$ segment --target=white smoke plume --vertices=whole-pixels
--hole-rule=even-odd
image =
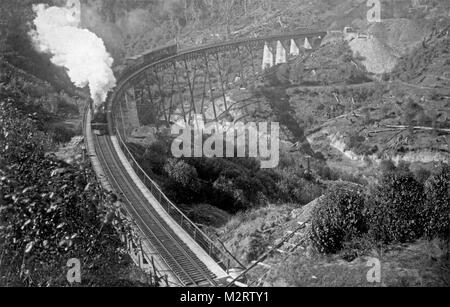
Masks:
[[[105,101],[108,91],[114,87],[116,82],[112,69],[113,59],[107,51],[101,38],[88,30],[80,28],[80,15],[79,8],[75,7],[63,7],[49,6],[42,4],[32,5],[36,16],[34,23],[36,29],[32,30],[30,34],[36,47],[39,51],[51,54],[52,56],[51,60],[55,65],[67,68],[68,74],[73,83],[78,87],[82,87],[89,86],[90,92],[95,105],[98,105]]]

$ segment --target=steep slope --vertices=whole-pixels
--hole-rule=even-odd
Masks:
[[[431,22],[424,20],[411,20],[403,18],[397,19],[383,19],[382,22],[371,24],[367,27],[362,29],[362,33],[355,35],[348,35],[345,37],[355,55],[359,55],[364,58],[363,63],[369,72],[380,75],[384,73],[388,73],[392,71],[398,62],[399,58],[407,54],[419,46],[431,30]]]
[[[349,41],[349,45],[355,55],[360,56],[365,60],[362,61],[368,72],[376,74],[381,74],[386,73],[392,71],[397,63],[397,58],[393,49],[389,48],[389,45],[383,44],[381,40],[373,36],[368,36],[370,37],[355,38]]]
[[[419,86],[425,87],[446,88],[450,87],[450,76],[448,72],[450,63],[449,59],[450,47],[450,21],[445,19],[439,21],[434,25],[433,30],[420,45],[409,54],[402,57],[397,67],[392,74],[392,78],[415,84]]]

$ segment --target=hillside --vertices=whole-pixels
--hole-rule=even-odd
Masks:
[[[322,179],[379,182],[383,167],[388,160],[412,170],[418,180],[423,180],[439,165],[450,162],[449,133],[450,123],[448,116],[450,94],[446,83],[448,36],[448,29],[441,17],[450,11],[435,11],[442,2],[419,19],[401,15],[372,27],[357,22],[361,33],[369,37],[352,40],[338,34],[326,38],[319,50],[276,69],[265,80],[263,94],[271,91],[278,94],[265,95],[272,114],[277,114],[270,96],[289,101],[284,107],[294,118],[295,125],[285,125],[287,140],[293,139],[290,127],[301,126],[315,157],[325,157],[328,170],[313,165],[313,173]],[[325,256],[316,254],[308,241],[308,231],[302,231],[276,251],[248,276],[250,283],[271,286],[370,286],[365,280],[365,267],[369,257],[381,258],[384,270],[383,286],[405,286],[448,285],[448,270],[441,271],[439,262],[428,262],[428,258],[441,259],[447,252],[436,244],[431,246],[425,241],[375,248],[372,243],[364,240],[352,243],[340,253]],[[316,201],[304,207],[272,205],[238,214],[216,232],[226,246],[244,262],[249,264],[276,245],[302,222],[310,221],[312,210],[321,206]],[[301,145],[287,154],[300,164],[306,147]],[[393,70],[391,75],[380,76]],[[348,258],[349,253],[358,255]],[[441,266],[448,269],[448,264]]]
[[[282,146],[283,158],[298,166],[306,167],[308,158],[316,180],[343,179],[358,182],[374,180],[379,164],[385,160],[416,162],[426,164],[448,161],[448,135],[441,132],[448,128],[446,92],[411,87],[392,77],[392,82],[385,82],[388,73],[402,65],[396,65],[419,47],[449,10],[445,1],[431,1],[425,10],[414,8],[409,1],[392,2],[383,12],[384,19],[378,24],[369,24],[366,19],[367,7],[365,1],[343,1],[338,5],[331,1],[318,1],[274,1],[227,7],[226,2],[214,7],[209,4],[184,6],[175,0],[167,4],[156,2],[146,5],[141,2],[132,2],[126,8],[117,1],[107,5],[101,0],[83,7],[87,12],[86,25],[107,41],[124,42],[119,53],[131,55],[176,39],[183,48],[228,38],[253,37],[276,32],[291,31],[308,27],[342,31],[345,26],[352,26],[360,35],[347,36],[337,32],[331,33],[324,39],[321,48],[273,69],[254,88],[230,90],[230,99],[236,102],[237,117],[246,116],[246,120],[264,121],[276,120],[282,123]],[[164,156],[146,163],[146,168],[161,178],[163,186],[169,185],[167,191],[171,194],[170,181],[163,170],[168,158]],[[162,153],[168,148],[157,143],[153,149],[140,148],[136,151],[140,160],[146,160],[151,152]],[[240,114],[239,105],[250,99],[258,101],[259,109],[249,107],[246,114]],[[197,190],[194,202],[211,202],[211,197],[199,197]],[[193,166],[202,181],[201,167],[186,161]],[[434,133],[413,126],[435,129]],[[140,19],[149,21],[135,25]],[[180,198],[175,191],[173,195],[175,200]],[[110,35],[122,37],[114,40]]]
[[[0,59],[2,70],[0,76],[0,122],[2,129],[0,137],[0,188],[2,192],[0,196],[0,248],[2,252],[2,260],[0,264],[0,287],[19,286],[43,287],[54,286],[69,286],[64,268],[69,258],[80,258],[83,264],[82,286],[122,286],[127,285],[146,286],[145,274],[133,266],[131,259],[122,253],[123,245],[119,238],[127,232],[125,222],[115,219],[113,198],[101,189],[90,166],[83,157],[82,139],[74,139],[72,149],[61,156],[62,161],[50,152],[58,150],[60,143],[67,143],[75,133],[69,134],[70,128],[55,119],[53,114],[44,108],[44,103],[54,95],[49,84],[7,63]],[[50,104],[50,108],[58,107],[57,114],[61,117],[64,112],[61,104]],[[29,94],[42,88],[43,97]],[[112,220],[124,226],[120,232],[113,224]],[[98,242],[102,242],[100,251]]]
[[[237,85],[227,93],[235,106],[230,115],[243,121],[280,123],[280,164],[274,169],[261,169],[257,158],[173,158],[171,151],[173,136],[149,126],[134,134],[148,142],[132,142],[128,144],[138,163],[182,211],[212,237],[220,239],[228,250],[248,267],[269,251],[263,262],[246,276],[249,285],[282,286],[373,286],[365,276],[372,259],[381,261],[382,279],[375,286],[449,286],[450,182],[450,74],[449,48],[450,44],[450,6],[447,0],[420,1],[427,8],[412,6],[412,1],[392,1],[384,7],[382,23],[368,24],[366,0],[327,0],[217,1],[162,1],[82,0],[82,24],[101,37],[118,65],[124,58],[175,40],[184,48],[229,39],[261,36],[272,33],[314,28],[331,31],[320,45],[269,69],[253,80],[254,84],[245,88]],[[67,286],[64,268],[68,258],[80,257],[87,267],[82,286],[158,286],[159,279],[136,268],[125,251],[121,236],[132,236],[128,222],[116,216],[117,197],[101,189],[85,155],[81,128],[82,112],[90,97],[88,88],[76,88],[70,80],[68,70],[54,65],[50,57],[36,51],[30,40],[29,25],[34,16],[30,5],[41,1],[27,0],[17,6],[12,0],[0,2],[0,107],[0,251],[0,286]],[[62,4],[62,0],[42,2]],[[354,31],[342,33],[350,25]]]
[[[72,84],[65,70],[52,64],[49,56],[38,53],[32,45],[27,30],[32,17],[31,4],[38,1],[1,1],[0,6],[0,37],[2,50],[0,56],[0,249],[0,287],[65,287],[72,286],[67,277],[69,259],[76,258],[81,262],[81,286],[97,287],[116,286],[130,286],[145,287],[158,284],[157,280],[135,267],[130,257],[122,251],[126,248],[120,238],[129,234],[127,222],[117,218],[114,197],[101,188],[85,155],[81,127],[82,113],[89,98],[86,89],[76,89]]]
[[[419,46],[410,53],[401,58],[399,64],[392,73],[392,78],[417,85],[424,88],[428,88],[432,87],[437,89],[450,87],[449,66],[450,62],[448,58],[449,48],[449,39],[450,26],[449,21],[444,19],[437,22],[435,26]]]
[[[307,231],[303,230],[298,232],[294,237],[284,243],[279,249],[272,252],[262,265],[258,266],[247,275],[248,282],[253,286],[278,287],[370,287],[378,286],[389,287],[401,287],[448,286],[448,264],[437,259],[444,259],[446,252],[437,240],[430,243],[425,240],[407,244],[400,244],[382,248],[373,247],[370,241],[353,242],[354,246],[348,244],[346,249],[335,255],[319,255],[307,244]],[[307,208],[299,209],[270,207],[246,213],[244,216],[234,218],[224,227],[219,232],[220,237],[231,251],[245,264],[250,263],[279,243],[293,231],[299,227],[298,221],[308,221],[311,214],[303,213]],[[367,264],[369,259],[375,258],[382,260],[383,274],[381,285],[374,285],[367,282],[366,277],[368,270]],[[230,236],[234,232],[237,236]],[[447,271],[442,271],[445,266]],[[311,205],[310,210],[315,207]]]
[[[383,2],[383,24],[369,24],[366,18],[367,6],[365,0],[348,0],[336,2],[328,0],[310,1],[303,0],[298,1],[273,0],[268,2],[250,1],[239,2],[231,1],[214,1],[184,2],[175,0],[169,1],[128,1],[126,6],[118,0],[111,1],[100,0],[96,1],[83,1],[83,25],[103,38],[108,48],[119,61],[121,56],[139,54],[146,50],[165,44],[176,39],[185,49],[193,45],[234,38],[261,36],[269,33],[291,31],[298,29],[313,28],[342,31],[346,25],[374,36],[396,56],[403,55],[407,49],[412,49],[423,37],[434,20],[441,17],[445,18],[448,5],[446,0],[432,1],[425,1],[427,9],[415,8],[410,0]]]

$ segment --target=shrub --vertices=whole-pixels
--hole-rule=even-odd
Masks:
[[[423,112],[423,108],[410,97],[407,102],[404,106],[403,111],[403,123],[406,125],[411,126],[415,124],[416,117]]]
[[[76,133],[70,129],[64,126],[64,124],[54,124],[53,127],[49,128],[49,132],[52,137],[53,141],[60,144],[61,143],[68,143],[72,138],[76,136]]]
[[[246,208],[251,205],[255,205],[259,202],[269,197],[275,201],[279,196],[280,192],[277,185],[278,176],[274,171],[268,170],[260,170],[258,161],[254,159],[246,159],[238,158],[232,159],[210,158],[192,158],[184,160],[196,169],[199,179],[203,184],[203,189],[201,193],[204,198],[203,201],[212,204],[225,210],[233,212],[240,209]]]
[[[419,182],[423,184],[430,178],[431,174],[432,173],[428,170],[424,168],[421,168],[415,171],[414,172],[415,179]]]
[[[223,206],[228,209],[232,204],[231,210],[236,210],[245,209],[252,205],[256,205],[262,200],[267,198],[265,191],[267,194],[265,187],[258,176],[241,170],[237,168],[236,169],[224,170],[219,178],[214,182],[213,186],[215,190],[216,197]],[[234,201],[229,202],[230,197]]]
[[[362,190],[354,185],[344,184],[336,184],[329,189],[325,195],[320,201],[319,205],[315,208],[312,214],[310,236],[311,241],[314,247],[321,253],[334,253],[340,250],[343,246],[344,242],[365,232],[366,228],[365,218],[363,214],[364,204],[364,198]]]
[[[402,171],[397,171],[384,174],[379,185],[373,189],[367,203],[367,209],[370,231],[376,240],[386,243],[397,242],[403,243],[412,241],[418,239],[423,233],[423,228],[421,216],[421,211],[423,210],[424,200],[423,185],[416,181],[414,177],[410,172]]]
[[[426,181],[425,186],[426,201],[423,215],[425,220],[424,227],[426,237],[430,239],[437,238],[447,241],[450,239],[450,168],[447,164],[440,173],[431,177]]]
[[[37,84],[33,84],[32,82],[24,81],[22,88],[22,91],[27,94],[33,98],[38,98],[43,97],[45,96],[48,89],[42,86]]]
[[[234,213],[240,210],[247,209],[250,205],[249,201],[245,195],[244,191],[238,186],[235,185],[232,179],[227,178],[220,176],[213,184],[213,188],[215,192],[215,204],[220,207],[230,212]]]
[[[288,169],[278,171],[279,179],[276,184],[276,188],[278,193],[278,201],[285,203],[294,203],[298,205],[305,205],[322,195],[322,191],[321,187],[317,184],[306,179],[305,170],[301,167],[296,168],[292,167]]]
[[[323,165],[322,165],[317,168],[317,172],[320,177],[325,180],[337,181],[339,178],[338,174],[331,169],[330,167],[325,164]]]
[[[246,258],[246,261],[250,263],[250,262],[255,261],[267,250],[268,246],[267,240],[262,233],[258,231],[250,235],[249,250]]]
[[[390,160],[383,160],[380,164],[380,169],[383,175],[394,171],[396,170],[396,167],[394,163]]]
[[[163,169],[167,159],[167,146],[163,142],[157,141],[159,142],[154,143],[148,147],[146,151],[138,161],[142,167],[146,172],[152,172],[158,175],[163,175]]]
[[[68,259],[75,257],[82,260],[83,266],[82,286],[90,286],[121,285],[121,278],[117,273],[129,268],[131,259],[123,253],[124,245],[119,238],[123,235],[131,235],[127,223],[114,214],[117,198],[102,190],[97,183],[92,169],[83,163],[67,164],[46,153],[51,144],[47,135],[38,130],[38,122],[18,111],[13,104],[0,102],[0,192],[0,260],[0,286],[67,286],[66,270],[62,270]]]
[[[280,194],[278,189],[277,186],[276,180],[279,179],[276,173],[271,170],[259,170],[255,175],[255,179],[262,184],[263,189],[262,191],[265,195],[269,196],[274,199],[278,199]]]
[[[79,110],[77,105],[66,98],[63,94],[59,94],[56,99],[57,103],[56,107],[58,111],[58,114],[66,114],[71,115],[69,114],[77,115],[79,114]]]
[[[169,159],[164,167],[165,172],[171,180],[175,182],[177,185],[194,192],[200,191],[200,184],[198,180],[198,175],[196,169],[182,160],[173,159]]]
[[[342,252],[340,254],[343,259],[350,262],[359,257],[370,255],[373,251],[373,250],[377,248],[377,242],[368,234],[364,234],[361,236],[355,237],[344,243]]]

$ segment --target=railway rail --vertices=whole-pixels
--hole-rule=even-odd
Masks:
[[[133,219],[140,232],[151,244],[166,266],[179,281],[178,285],[187,286],[217,286],[214,274],[210,272],[207,268],[187,246],[177,236],[149,204],[147,200],[140,190],[135,186],[129,174],[121,163],[112,143],[110,137],[106,135],[100,136],[92,134],[92,144],[85,140],[85,147],[94,146],[97,157],[100,162],[103,172],[111,187],[121,198],[128,216]],[[90,110],[88,103],[84,109],[83,132],[87,133],[86,126],[90,124],[88,114]]]
[[[117,108],[118,101],[121,97],[120,93],[137,77],[150,67],[158,69],[172,65],[173,61],[198,57],[209,53],[244,45],[265,43],[263,41],[307,37],[318,35],[325,36],[327,32],[321,31],[311,31],[307,32],[276,35],[260,38],[244,39],[201,46],[178,52],[177,54],[137,68],[134,72],[119,80],[117,87],[107,101],[108,127],[109,135],[93,135],[92,139],[96,154],[104,174],[112,188],[121,198],[125,205],[126,210],[133,219],[142,234],[149,242],[166,265],[178,279],[183,286],[219,286],[215,276],[207,266],[170,226],[151,204],[123,164],[111,138],[116,138],[122,151],[140,178],[147,186],[156,199],[166,211],[198,245],[204,249],[211,258],[215,261],[225,270],[230,266],[230,257],[224,252],[175,206],[139,166],[131,154],[125,141],[126,137],[115,124],[114,112]],[[83,125],[91,125],[88,121]],[[228,266],[223,265],[228,260]]]
[[[136,71],[132,74],[127,75],[123,80],[127,82],[141,75],[141,73],[150,67],[154,67],[160,70],[171,66],[174,61],[189,60],[202,57],[206,54],[233,49],[239,46],[263,45],[266,41],[272,41],[313,37],[317,36],[322,38],[326,36],[329,32],[320,30],[313,30],[304,32],[277,34],[258,38],[242,39],[208,44],[181,50],[176,54],[152,63],[146,63],[136,68]]]
[[[114,190],[121,196],[127,211],[133,219],[146,239],[148,239],[153,247],[184,286],[207,285],[216,286],[215,277],[192,251],[173,231],[150,205],[145,197],[142,193],[134,184],[132,179],[122,164],[110,140],[109,136],[95,136],[95,146],[104,171]]]

